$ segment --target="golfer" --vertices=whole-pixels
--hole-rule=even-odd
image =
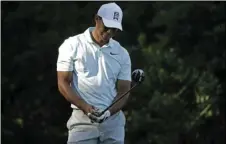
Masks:
[[[71,104],[73,111],[67,123],[68,133],[68,138],[67,143],[72,144],[123,144],[125,135],[125,116],[121,110],[127,101],[129,94],[119,102],[107,111],[101,116],[96,115],[106,108],[123,93],[127,92],[130,88],[131,82],[131,62],[130,57],[126,49],[121,46],[117,41],[112,38],[116,35],[118,31],[122,31],[122,23],[123,13],[120,7],[114,3],[108,3],[101,6],[94,18],[95,22],[95,27],[90,27],[83,33],[70,37],[63,42],[59,48],[59,51],[57,63],[58,88],[60,92]]]

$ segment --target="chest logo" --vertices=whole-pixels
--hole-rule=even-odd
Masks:
[[[117,55],[119,54],[115,53],[110,52],[111,55]]]

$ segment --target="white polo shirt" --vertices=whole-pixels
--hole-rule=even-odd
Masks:
[[[101,109],[104,109],[110,105],[114,99],[117,93],[116,88],[116,83],[117,79],[126,80],[131,81],[131,62],[129,54],[126,49],[121,46],[116,40],[110,39],[109,43],[101,47],[99,46],[92,40],[90,32],[94,29],[89,27],[84,33],[71,37],[65,40],[59,48],[59,53],[57,63],[57,71],[73,71],[73,81],[71,85],[77,94],[85,100],[89,104]],[[71,104],[72,108],[76,108],[77,107]]]

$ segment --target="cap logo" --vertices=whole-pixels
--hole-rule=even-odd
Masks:
[[[114,12],[113,20],[117,20],[118,22],[119,18],[119,12]]]

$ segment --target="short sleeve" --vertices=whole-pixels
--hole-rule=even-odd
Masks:
[[[73,71],[73,57],[75,52],[75,48],[71,45],[69,40],[65,40],[61,46],[59,47],[58,52],[57,67],[57,71]]]
[[[122,80],[126,80],[131,81],[131,61],[129,53],[125,50],[126,52],[123,57],[123,62],[121,66],[121,69],[118,76],[118,79]]]

